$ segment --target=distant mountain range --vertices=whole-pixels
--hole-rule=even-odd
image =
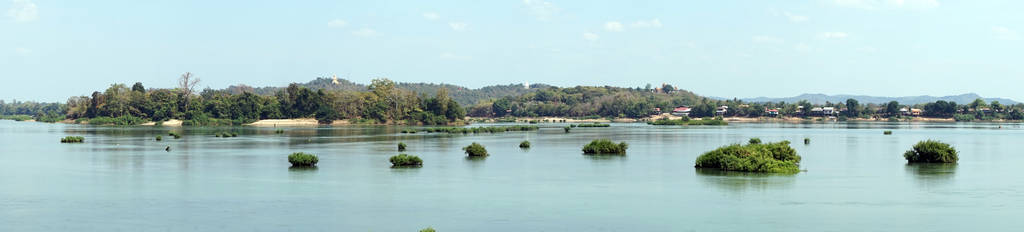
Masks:
[[[976,99],[981,98],[987,102],[998,101],[1002,104],[1017,104],[1018,102],[1010,99],[1002,98],[985,98],[973,93],[938,97],[932,96],[915,96],[893,97],[870,96],[862,95],[837,95],[815,94],[803,94],[795,97],[777,98],[762,97],[741,99],[744,101],[751,102],[778,102],[783,101],[788,103],[795,102],[802,100],[806,100],[814,104],[823,104],[827,101],[834,103],[844,102],[848,99],[855,99],[862,104],[873,103],[877,104],[886,103],[890,101],[896,101],[902,104],[918,104],[939,101],[937,100],[952,101],[961,104],[966,104],[972,102]]]

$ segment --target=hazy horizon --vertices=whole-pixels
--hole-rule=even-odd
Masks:
[[[934,0],[840,0],[730,2],[679,1],[610,2],[543,0],[520,0],[497,2],[416,2],[394,1],[352,2],[312,1],[308,2],[104,1],[97,2],[24,0],[0,1],[0,29],[13,36],[0,37],[0,63],[4,63],[0,99],[53,102],[106,89],[110,84],[142,82],[148,87],[172,88],[179,74],[190,71],[204,80],[200,87],[223,88],[230,85],[279,86],[335,75],[364,85],[374,78],[387,78],[400,82],[446,83],[474,88],[527,82],[566,87],[580,85],[634,87],[667,83],[703,96],[736,98],[789,97],[807,93],[844,94],[878,96],[941,96],[975,93],[988,98],[1024,99],[1024,95],[1013,86],[1023,72],[1015,62],[1022,46],[1016,23],[1024,17],[1015,12],[1024,2],[1009,1],[961,2]]]

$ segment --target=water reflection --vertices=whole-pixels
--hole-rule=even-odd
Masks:
[[[627,159],[627,155],[617,154],[585,154],[582,156],[589,160],[597,162],[612,161],[624,161]]]
[[[313,177],[318,171],[318,166],[292,166],[288,168],[289,177],[299,179],[304,179]]]
[[[702,183],[726,190],[736,192],[742,192],[750,190],[757,190],[759,191],[777,189],[791,188],[795,181],[796,174],[779,174],[755,173],[728,171],[724,171],[717,169],[699,168],[695,168],[696,176]]]
[[[951,180],[955,178],[955,173],[958,165],[954,163],[908,163],[905,167],[905,171],[910,175],[914,176],[915,182],[925,187],[929,187],[951,183]]]

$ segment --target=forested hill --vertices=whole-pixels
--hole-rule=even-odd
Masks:
[[[447,89],[450,97],[461,105],[466,106],[475,104],[481,101],[519,95],[534,92],[539,89],[553,87],[545,84],[532,84],[529,89],[520,84],[496,85],[474,89],[456,85],[446,84],[422,83],[398,83],[397,87],[401,89],[408,90],[420,94],[425,94],[429,96],[434,96],[439,90],[443,88]],[[367,86],[344,79],[338,78],[338,84],[334,83],[333,78],[327,78],[321,77],[306,83],[301,83],[298,85],[315,90],[368,91]],[[244,85],[234,85],[225,89],[234,94],[239,94],[243,92],[252,92],[261,95],[267,96],[271,95],[287,87],[263,87],[255,88]]]
[[[1000,98],[984,98],[974,93],[936,97],[937,96],[916,96],[890,97],[859,95],[837,95],[815,94],[802,94],[798,96],[782,98],[770,98],[766,97],[750,98],[742,99],[747,102],[797,102],[803,100],[808,101],[813,104],[825,104],[828,102],[838,103],[839,102],[844,102],[848,99],[855,99],[862,103],[882,104],[892,101],[896,101],[902,104],[922,104],[931,102],[935,102],[940,100],[949,102],[968,103],[980,98],[988,102],[997,101],[1003,104],[1017,104],[1018,102],[1010,99]]]

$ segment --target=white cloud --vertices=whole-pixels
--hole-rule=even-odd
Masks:
[[[363,28],[358,30],[352,31],[352,34],[357,36],[368,37],[377,35],[377,33],[375,30],[367,28]]]
[[[991,29],[994,34],[995,34],[995,38],[1002,40],[1019,40],[1020,38],[1019,34],[1015,31],[1005,27],[1001,26],[993,26]]]
[[[33,52],[31,49],[19,47],[20,48],[15,48],[14,51],[18,54],[25,55],[29,54]]]
[[[340,19],[335,19],[333,20],[328,22],[327,25],[328,27],[335,28],[341,28],[346,26],[349,24],[345,21]]]
[[[756,43],[769,44],[779,44],[784,43],[784,40],[780,38],[769,36],[760,35],[758,36],[753,36],[752,38],[752,42]]]
[[[941,4],[936,0],[832,0],[833,3],[838,6],[870,10],[883,9],[926,9],[939,7]]]
[[[805,16],[797,15],[793,14],[789,12],[783,12],[783,15],[791,22],[798,23],[807,21],[809,18]]]
[[[464,31],[467,27],[468,26],[466,23],[462,22],[450,22],[449,25],[454,31]]]
[[[647,21],[643,20],[637,21],[631,24],[632,27],[639,28],[658,28],[662,27],[662,24],[659,19],[654,19]]]
[[[445,53],[441,53],[439,56],[440,59],[453,60],[466,60],[471,59],[471,57],[462,55],[455,54],[450,52],[443,52]]]
[[[585,40],[591,41],[595,41],[599,39],[600,37],[600,36],[594,33],[588,32],[586,32],[582,34],[582,35]]]
[[[608,31],[619,32],[623,31],[624,27],[622,23],[615,21],[611,21],[606,23],[605,22],[604,28]]]
[[[428,20],[436,20],[440,18],[440,16],[438,13],[432,12],[427,12],[422,14],[423,17]]]
[[[8,10],[7,15],[17,22],[28,22],[35,21],[38,17],[38,9],[37,5],[29,0],[12,0],[12,7]]]
[[[537,19],[542,20],[547,20],[551,18],[557,14],[560,10],[556,5],[550,2],[542,0],[523,0],[524,6],[525,4],[531,14],[533,14]]]
[[[823,32],[818,35],[818,38],[823,39],[843,39],[847,38],[850,34],[843,32]]]

